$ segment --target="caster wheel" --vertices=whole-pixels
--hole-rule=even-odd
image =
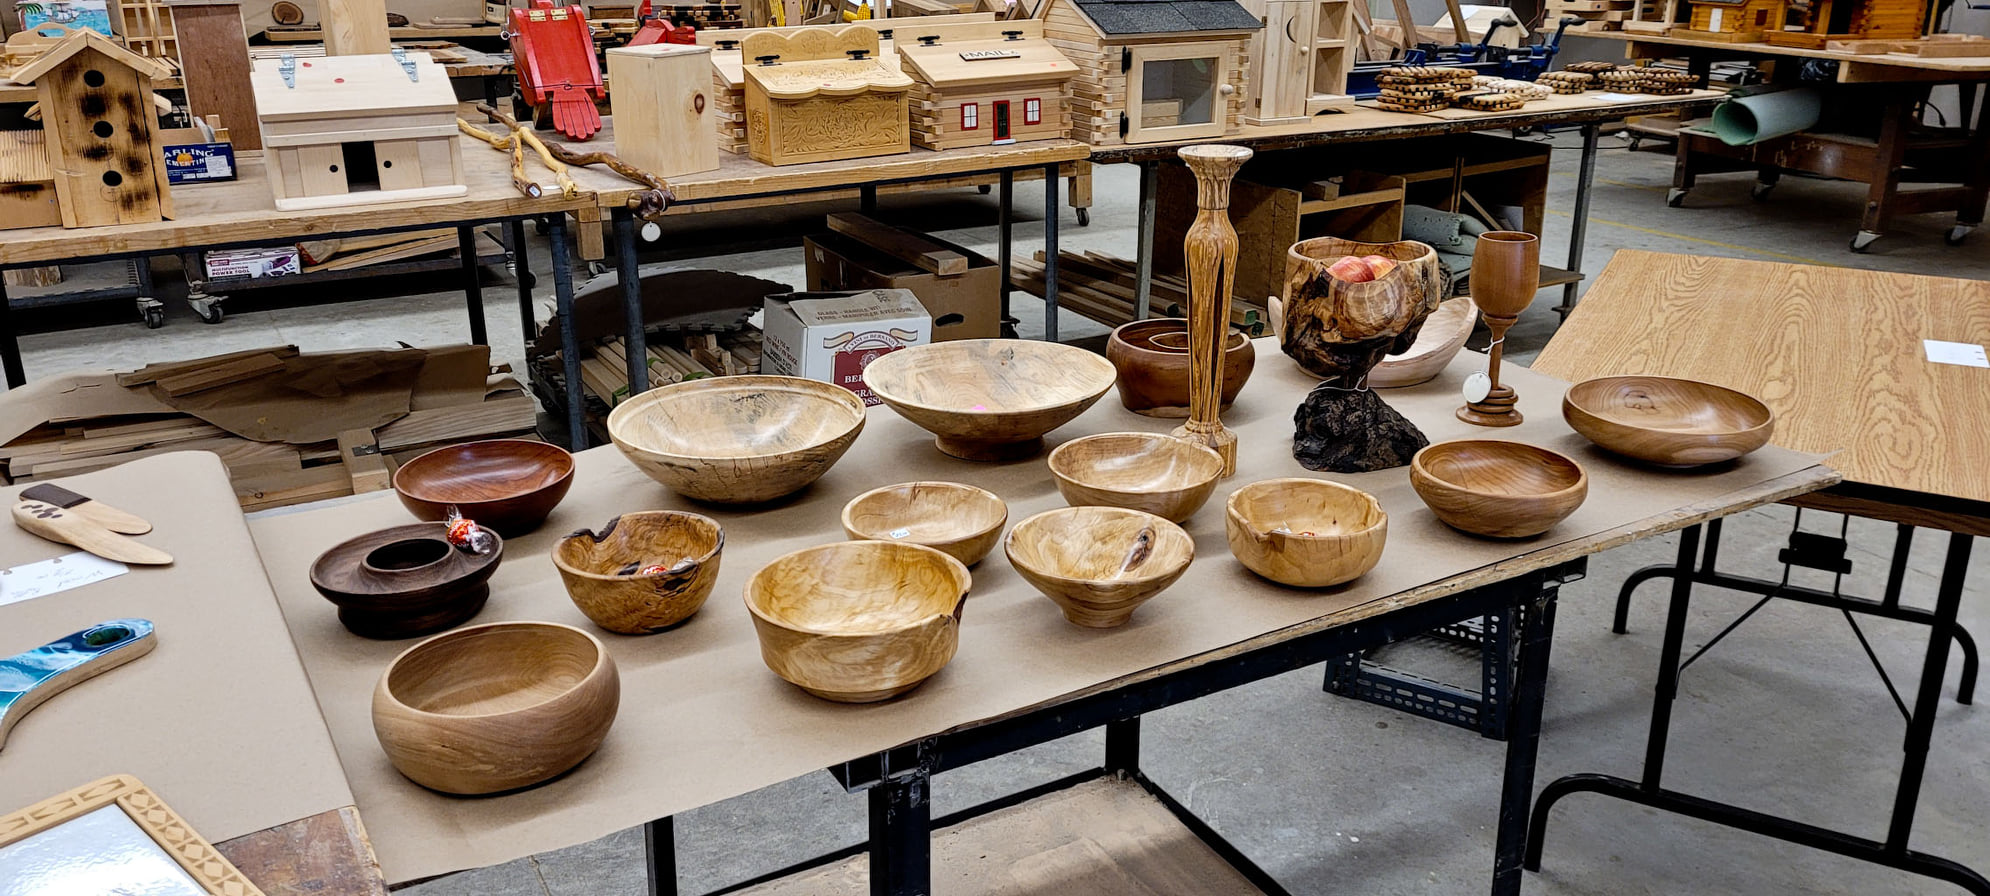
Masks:
[[[1087,227],[1090,223],[1090,217],[1089,210],[1085,208],[1075,209],[1077,222],[1080,227]]]
[[[604,263],[597,261],[587,262],[587,270],[590,277],[598,277],[607,273],[609,269]]]
[[[1774,188],[1775,184],[1766,184],[1757,182],[1751,189],[1751,198],[1757,202],[1767,202]]]
[[[1688,191],[1676,188],[1668,191],[1666,201],[1666,205],[1670,208],[1681,208]]]
[[[978,194],[985,195],[991,194],[991,185],[985,184],[977,185]]]
[[[1871,245],[1880,238],[1881,234],[1868,231],[1861,231],[1852,238],[1849,244],[1850,251],[1857,253],[1865,253]]]
[[[1944,234],[1944,244],[1951,246],[1961,246],[1976,225],[1957,224]]]
[[[166,316],[163,307],[149,307],[142,310],[143,322],[148,329],[159,329],[165,324]]]
[[[209,324],[218,324],[222,322],[225,314],[219,298],[209,298],[207,299],[190,299],[188,303],[203,322]]]
[[[536,287],[537,281],[537,275],[527,272],[520,281],[520,285],[527,289],[532,289]]]
[[[548,231],[548,226],[546,222],[543,218],[535,218],[532,222],[532,227],[535,234],[543,237]]]
[[[1628,151],[1633,152],[1638,152],[1642,141],[1641,135],[1633,135],[1628,138]]]

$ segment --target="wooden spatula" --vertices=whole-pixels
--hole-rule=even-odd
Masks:
[[[151,532],[152,525],[141,517],[94,500],[87,496],[53,484],[38,484],[25,489],[20,495],[21,500],[32,500],[54,505],[97,523],[114,532],[130,535],[142,535]]]
[[[143,619],[119,619],[108,621],[34,649],[0,660],[0,749],[4,747],[9,732],[19,719],[44,701],[81,682],[148,654],[156,645],[153,623]]]
[[[21,528],[49,540],[78,547],[103,558],[130,564],[153,565],[171,564],[174,560],[170,554],[112,531],[104,526],[73,511],[42,501],[22,500],[13,507],[12,516]]]

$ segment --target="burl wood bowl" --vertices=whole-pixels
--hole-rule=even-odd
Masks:
[[[941,551],[920,545],[885,541],[844,541],[805,549],[782,556],[752,575],[744,590],[766,665],[782,678],[821,698],[839,702],[860,703],[881,701],[910,691],[945,666],[957,651],[960,618],[971,581],[966,565]]]
[[[1231,552],[1246,568],[1267,579],[1293,587],[1320,588],[1349,582],[1373,569],[1382,555],[1387,535],[1387,516],[1376,498],[1361,490],[1335,482],[1306,478],[1281,478],[1256,482],[1232,492],[1226,507],[1226,536]]]
[[[310,569],[310,580],[319,593],[338,607],[339,621],[355,634],[373,639],[402,639],[434,633],[465,623],[483,609],[489,594],[488,583],[502,557],[502,538],[491,553],[480,555],[457,549],[446,541],[447,523],[431,522],[394,527],[362,535],[336,545],[319,556]]]
[[[1177,581],[1194,558],[1194,542],[1180,527],[1156,515],[1121,507],[1069,507],[1037,514],[1015,525],[1007,538],[1005,548],[1012,565],[1028,581],[1060,607],[1068,621],[1084,627],[1107,628],[1125,624],[1138,607]]]
[[[1530,537],[1548,531],[1582,504],[1587,494],[1587,474],[1577,462],[1556,452],[1519,442],[1471,439],[1437,443],[1424,448],[1411,459],[1411,482],[1416,492],[1439,519],[1457,529],[1471,534],[1500,538]]]
[[[1180,319],[1152,319],[1127,323],[1114,330],[1107,342],[1106,357],[1117,371],[1117,392],[1124,407],[1138,414],[1162,418],[1186,418],[1189,412],[1188,336],[1187,321]],[[1256,358],[1253,342],[1242,333],[1231,331],[1225,349],[1221,408],[1227,411],[1252,373]]]
[[[922,481],[885,486],[862,494],[844,506],[841,519],[846,534],[853,540],[894,541],[933,547],[971,567],[987,556],[998,542],[1008,517],[1007,505],[997,495],[980,488],[952,482]]]
[[[1052,342],[1028,340],[982,339],[951,341],[902,349],[879,357],[864,370],[865,383],[880,400],[917,425],[935,434],[942,453],[973,461],[1015,460],[1034,456],[1042,450],[1042,436],[1078,416],[1112,388],[1116,375],[1111,362],[1083,349]]]
[[[583,529],[560,540],[551,555],[572,601],[592,622],[611,632],[634,635],[656,633],[685,621],[704,604],[717,580],[724,540],[720,524],[702,515],[672,511],[648,511],[619,515],[597,531]]]
[[[609,414],[609,436],[629,460],[651,478],[686,497],[715,503],[736,504],[766,502],[798,491],[821,477],[847,450],[863,429],[866,414],[862,399],[840,386],[790,376],[729,376],[688,381],[656,388],[621,403]]]
[[[1402,355],[1384,358],[1370,373],[1368,385],[1373,388],[1405,387],[1426,382],[1438,375],[1462,349],[1473,331],[1478,319],[1478,309],[1469,297],[1456,297],[1442,302],[1424,321],[1415,341]]]
[[[1612,376],[1588,380],[1572,386],[1565,395],[1562,414],[1572,428],[1605,450],[1650,463],[1671,466],[1694,466],[1731,460],[1761,448],[1773,434],[1774,415],[1764,403],[1746,393],[1694,380],[1656,376]]]
[[[1062,495],[1071,506],[1109,506],[1144,511],[1181,524],[1206,503],[1222,474],[1222,460],[1214,451],[1169,435],[1131,432],[1098,434],[1067,442],[1052,451],[1047,462]]]
[[[453,505],[461,515],[508,538],[535,530],[567,494],[572,484],[574,466],[571,454],[557,446],[533,440],[503,439],[458,444],[429,451],[402,465],[392,479],[402,504],[420,520],[443,521]]]
[[[541,622],[503,622],[465,628],[429,639],[405,651],[391,663],[375,690],[371,712],[377,737],[393,766],[419,785],[446,793],[472,795],[514,790],[545,782],[577,766],[600,746],[616,716],[621,691],[616,666],[601,643],[589,633],[568,626]]]

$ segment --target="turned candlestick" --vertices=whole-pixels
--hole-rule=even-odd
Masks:
[[[1479,307],[1491,336],[1488,370],[1490,389],[1483,399],[1468,402],[1455,413],[1459,419],[1472,424],[1495,427],[1515,426],[1523,422],[1523,415],[1516,409],[1517,395],[1511,387],[1500,382],[1499,373],[1505,335],[1539,290],[1539,239],[1535,235],[1513,231],[1495,231],[1477,236],[1469,282],[1473,300]]]
[[[1190,412],[1188,422],[1173,432],[1173,436],[1213,449],[1223,460],[1221,476],[1231,476],[1236,470],[1236,436],[1221,425],[1220,406],[1223,381],[1223,351],[1228,338],[1231,300],[1239,241],[1228,215],[1231,181],[1244,162],[1252,157],[1253,151],[1245,147],[1222,145],[1194,145],[1177,151],[1197,180],[1197,215],[1184,240],[1189,297],[1189,342]]]

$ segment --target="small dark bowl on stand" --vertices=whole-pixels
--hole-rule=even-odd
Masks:
[[[572,484],[574,464],[570,453],[549,443],[520,439],[499,439],[451,445],[428,452],[402,465],[394,476],[394,486],[404,506],[420,520],[443,521],[453,505],[461,515],[508,538],[535,530],[564,498]]]
[[[488,582],[502,558],[502,539],[489,554],[478,555],[457,549],[446,541],[447,523],[419,523],[375,531],[343,542],[320,555],[310,569],[312,585],[337,607],[340,621],[357,636],[385,640],[409,638],[435,633],[467,622],[481,611],[489,595]]]

